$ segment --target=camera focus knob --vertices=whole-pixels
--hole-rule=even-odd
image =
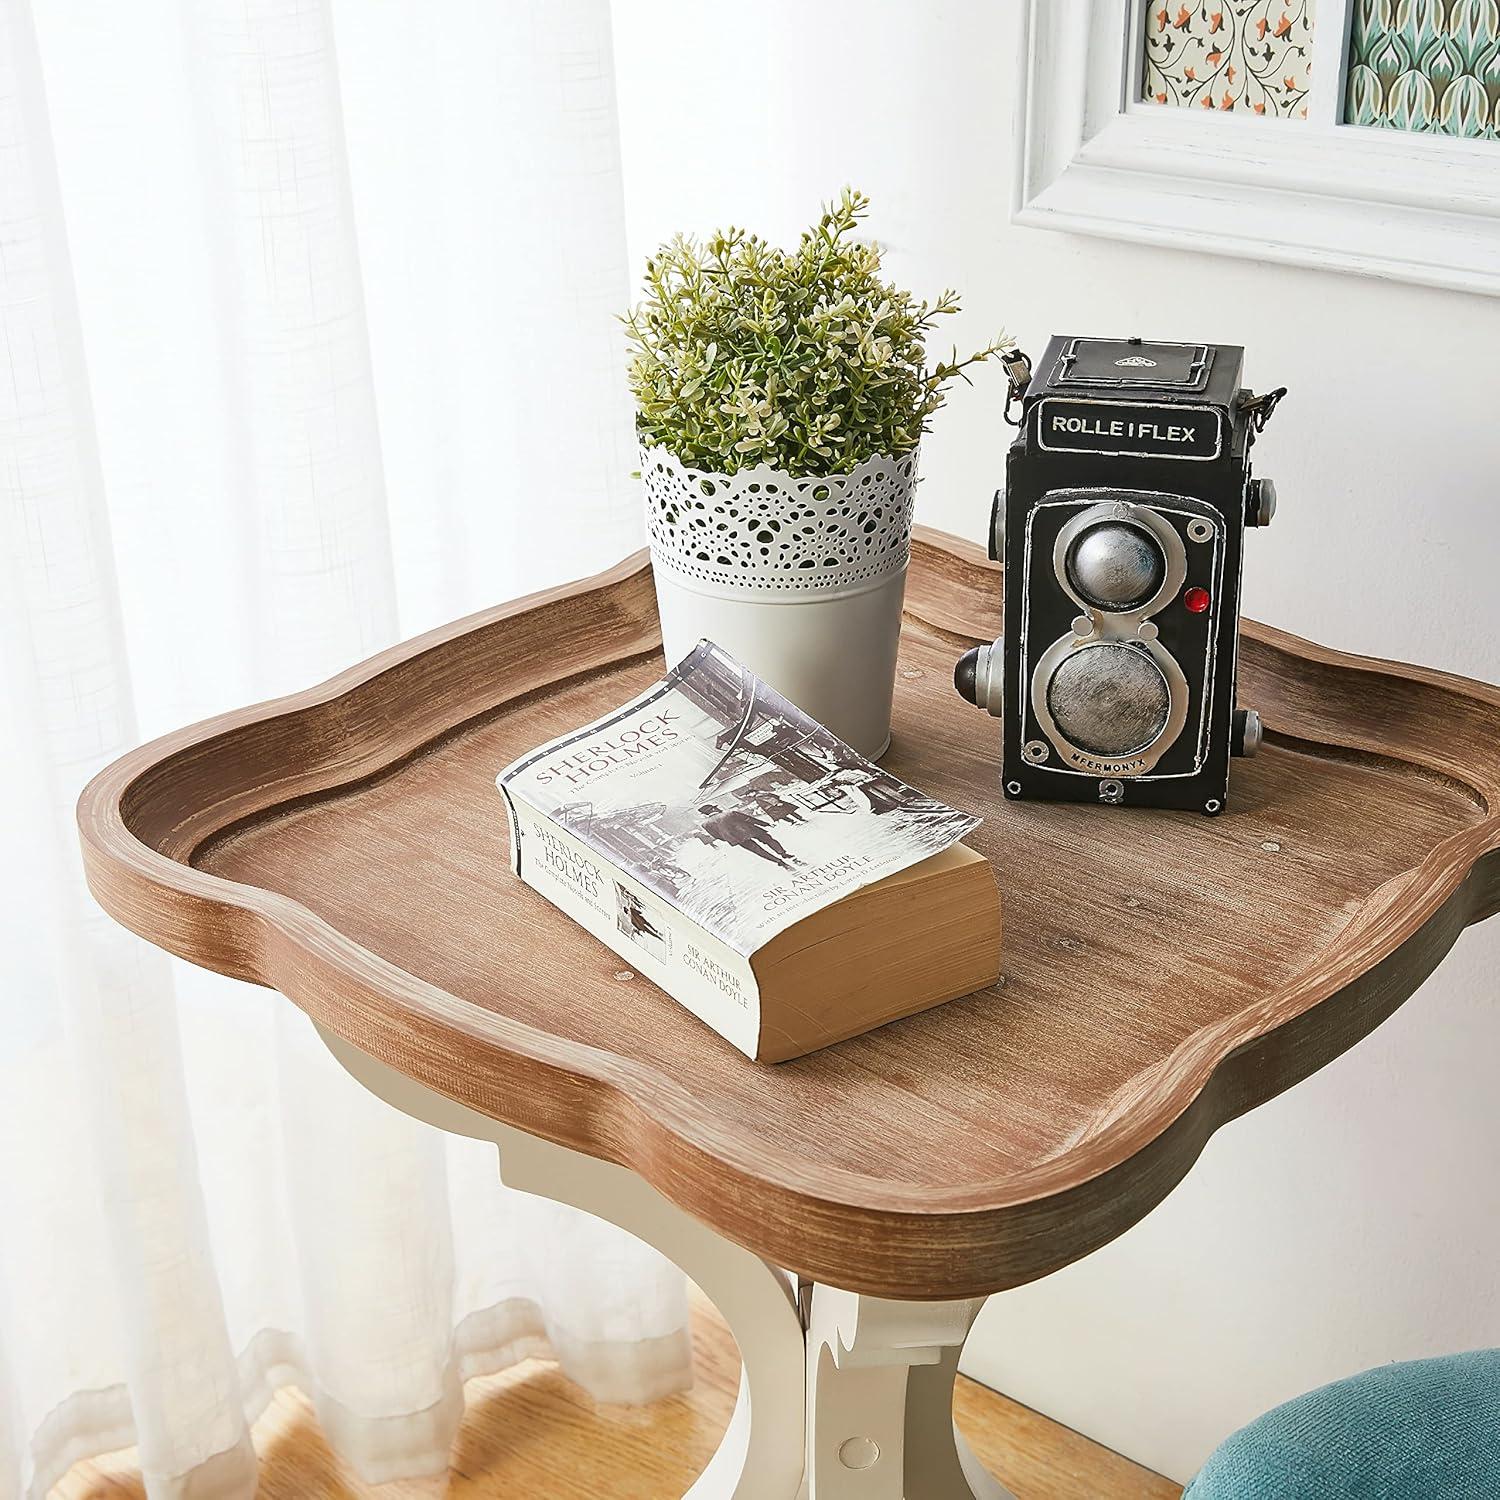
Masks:
[[[1261,717],[1255,709],[1236,709],[1233,718],[1231,732],[1231,754],[1240,757],[1250,757],[1255,755],[1261,747],[1264,733]]]
[[[988,545],[988,555],[991,561],[1003,563],[1005,542],[1006,492],[1003,485],[994,492],[992,504]]]
[[[1277,493],[1274,481],[1268,478],[1253,478],[1249,484],[1247,493],[1246,526],[1259,527],[1269,525],[1276,512],[1277,504]]]
[[[964,699],[996,717],[1000,717],[1003,698],[1003,637],[991,643],[972,648],[963,655],[956,664],[954,675],[955,688]]]

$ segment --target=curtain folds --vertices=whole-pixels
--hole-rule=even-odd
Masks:
[[[6,864],[0,934],[0,1495],[37,1500],[75,1459],[136,1441],[152,1497],[253,1496],[248,1426],[276,1385],[293,1380],[312,1393],[334,1444],[371,1480],[441,1470],[462,1408],[462,1380],[545,1350],[604,1400],[650,1400],[687,1378],[686,1305],[680,1274],[636,1241],[583,1215],[502,1188],[491,1149],[416,1126],[363,1093],[335,1067],[298,1011],[276,996],[172,963],[107,922],[85,895],[71,807],[86,777],[143,735],[315,681],[407,633],[614,560],[640,543],[622,349],[612,317],[628,296],[607,0],[366,7],[320,0],[147,0],[131,5],[0,3],[0,753]]]

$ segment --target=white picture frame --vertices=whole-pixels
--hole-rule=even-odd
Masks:
[[[1154,0],[1024,0],[1012,217],[1019,224],[1270,261],[1331,269],[1489,295],[1500,295],[1500,143],[1343,125],[1343,84],[1352,0],[1319,0],[1307,119],[1285,119],[1164,106],[1139,100],[1145,9]]]

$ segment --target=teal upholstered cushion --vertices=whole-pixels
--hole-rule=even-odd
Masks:
[[[1184,1494],[1184,1500],[1496,1500],[1500,1495],[1500,1349],[1383,1366],[1326,1386],[1272,1410],[1222,1443]]]

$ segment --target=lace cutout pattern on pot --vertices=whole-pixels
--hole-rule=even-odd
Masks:
[[[846,474],[817,478],[795,477],[765,464],[727,475],[684,467],[665,447],[650,447],[640,452],[653,560],[689,577],[722,587],[802,592],[830,592],[897,573],[908,561],[917,466],[916,450],[896,458],[873,456]]]

